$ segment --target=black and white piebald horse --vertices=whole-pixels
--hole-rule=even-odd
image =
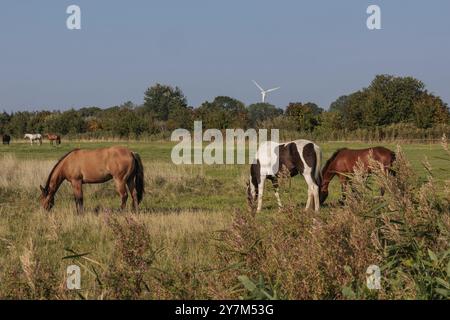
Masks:
[[[257,212],[260,212],[262,208],[262,201],[265,179],[271,180],[275,190],[275,194],[279,207],[283,207],[282,206],[278,190],[278,179],[283,168],[287,169],[291,177],[301,174],[303,175],[308,186],[308,197],[306,209],[314,208],[315,212],[320,209],[319,193],[319,189],[321,181],[321,170],[322,152],[319,146],[312,142],[307,140],[298,140],[282,144],[269,141],[265,142],[260,145],[251,168],[251,173],[248,191],[253,201],[257,201]]]

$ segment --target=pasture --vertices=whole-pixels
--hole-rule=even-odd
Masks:
[[[79,298],[97,299],[108,298],[251,298],[257,290],[251,290],[251,279],[257,281],[256,271],[233,265],[233,258],[223,256],[224,245],[230,229],[236,231],[236,216],[247,211],[246,184],[250,166],[228,165],[188,165],[176,166],[171,163],[170,154],[174,144],[167,142],[66,142],[56,148],[48,144],[31,146],[26,143],[16,143],[2,147],[0,152],[0,298],[47,298],[56,299]],[[146,192],[138,214],[118,211],[120,201],[111,182],[101,185],[84,185],[85,214],[77,216],[70,186],[65,182],[56,196],[55,207],[49,214],[39,207],[39,185],[44,184],[48,174],[58,158],[74,148],[92,149],[112,145],[123,145],[140,154],[144,163]],[[266,184],[262,213],[252,222],[261,226],[259,232],[268,226],[281,226],[277,220],[301,219],[298,230],[290,223],[285,232],[305,230],[305,223],[335,223],[341,212],[337,201],[340,196],[340,187],[336,178],[330,186],[330,196],[325,207],[321,209],[319,216],[303,210],[306,199],[306,184],[302,177],[281,181],[280,196],[287,209],[279,212],[270,183]],[[401,147],[417,178],[417,184],[426,184],[431,166],[436,197],[447,198],[446,184],[450,179],[450,165],[446,151],[438,144],[406,144]],[[268,270],[258,272],[264,274],[264,287],[280,298],[348,298],[358,290],[332,287],[314,292],[304,289],[304,296],[290,291],[277,282],[292,271],[290,266],[280,279],[267,279]],[[66,269],[71,263],[82,266],[82,288],[79,292],[65,290]],[[362,263],[359,270],[353,270],[352,277],[346,277],[346,265],[335,265],[337,284],[364,280],[365,267]],[[375,145],[359,143],[318,143],[324,152],[324,163],[335,150],[342,147],[361,148]],[[290,276],[302,277],[305,288],[325,287],[326,277],[305,275],[300,272]],[[375,298],[390,298],[401,297],[383,291]],[[278,260],[273,266],[283,270],[284,265]],[[382,144],[395,151],[397,146],[393,144]],[[378,190],[374,190],[370,196],[376,199]],[[412,288],[405,296],[414,297]],[[448,215],[448,207],[442,209]]]

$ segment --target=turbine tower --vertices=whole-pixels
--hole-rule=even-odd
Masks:
[[[262,98],[262,103],[265,103],[266,101],[267,94],[269,93],[277,90],[281,88],[280,87],[274,88],[268,90],[264,90],[254,79],[253,81],[254,83],[258,88],[261,92]]]

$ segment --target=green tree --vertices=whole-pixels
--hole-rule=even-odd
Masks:
[[[343,116],[343,120],[349,129],[354,129],[368,127],[384,126],[395,123],[406,122],[412,122],[414,119],[414,105],[421,96],[426,93],[424,84],[420,81],[411,77],[397,77],[389,75],[377,75],[368,87],[347,96],[342,96],[330,105],[330,111],[339,111]]]
[[[0,134],[6,133],[8,130],[8,126],[11,119],[11,117],[8,113],[4,112],[2,113],[0,113]]]
[[[32,133],[36,132],[37,133],[44,133],[45,130],[46,132],[46,118],[53,114],[49,111],[41,111],[39,112],[34,112],[31,116],[27,124],[27,131]]]
[[[329,111],[334,112],[345,112],[345,110],[346,108],[350,97],[348,95],[345,95],[341,96],[336,100],[330,104],[330,106]]]
[[[205,128],[215,128],[219,129],[236,128],[246,128],[248,123],[247,116],[247,111],[244,104],[238,100],[224,96],[219,96],[214,99],[213,102],[205,102],[198,108],[194,110],[194,119],[202,121]]]
[[[413,111],[414,119],[414,123],[417,127],[422,128],[431,128],[433,124],[440,123],[448,123],[449,119],[449,111],[447,106],[440,98],[430,94],[424,93],[414,104]]]
[[[297,130],[302,131],[306,131],[310,132],[314,130],[314,128],[319,124],[318,117],[323,110],[313,103],[308,103],[304,104],[300,103],[290,103],[286,110],[286,115],[294,120],[298,124]]]
[[[248,111],[248,115],[250,126],[254,127],[260,122],[277,117],[283,114],[283,110],[279,108],[277,108],[273,105],[266,103],[258,103],[250,105],[247,109]]]
[[[69,134],[75,134],[84,133],[86,130],[86,124],[84,120],[80,114],[74,109],[69,110],[62,113],[55,120],[54,127],[54,131],[63,135]]]
[[[366,104],[366,109],[372,117],[367,119],[366,124],[371,126],[374,125],[385,125],[395,123],[411,121],[413,112],[412,111],[415,101],[424,93],[425,85],[420,81],[411,77],[396,77],[388,75],[377,75],[367,90],[368,94]]]
[[[127,102],[123,104],[106,110],[105,110],[102,116],[101,124],[102,128],[111,134],[123,138],[134,138],[138,137],[145,131],[146,127],[145,118],[141,117],[135,105],[131,102]]]
[[[327,111],[329,112],[324,112],[320,115],[319,120],[321,129],[325,130],[324,131],[324,132],[328,132],[336,130],[340,130],[345,129],[345,127],[343,121],[343,116],[341,112],[337,111]]]
[[[104,111],[100,108],[96,107],[86,107],[84,108],[80,108],[82,109],[78,110],[79,113],[83,118],[94,117],[98,115]]]
[[[228,128],[227,111],[220,107],[220,106],[210,102],[206,101],[199,107],[194,110],[194,120],[201,120],[204,128],[214,128],[221,129]]]
[[[188,130],[193,128],[193,112],[192,108],[188,107],[180,106],[175,106],[170,110],[169,115],[169,119],[167,122],[167,129],[171,131],[180,128],[184,129],[188,129]]]
[[[171,109],[179,109],[183,107],[187,107],[187,100],[180,88],[176,87],[174,88],[170,86],[166,85],[156,84],[148,89],[145,93],[144,100],[144,110],[145,112],[154,114],[155,118],[159,120],[167,121],[168,120]]]
[[[8,131],[15,136],[20,137],[27,133],[28,122],[30,121],[31,115],[29,112],[16,112],[11,115],[11,119],[8,126]]]

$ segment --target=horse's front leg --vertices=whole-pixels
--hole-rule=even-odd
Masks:
[[[279,193],[279,184],[277,176],[272,179],[273,188],[274,186],[274,191],[277,202],[278,205],[281,210],[282,206],[282,205]]]
[[[76,205],[77,213],[79,214],[83,213],[84,210],[83,205],[83,200],[82,181],[80,180],[73,180],[71,182],[73,190],[74,198]]]
[[[340,204],[343,205],[345,200],[346,200],[346,193],[348,188],[349,179],[346,177],[342,175],[339,175],[339,179],[341,186],[341,198],[339,201]]]
[[[258,194],[257,209],[257,213],[261,212],[262,208],[262,200],[264,188],[264,185],[266,177],[261,176],[260,182],[258,185]]]

